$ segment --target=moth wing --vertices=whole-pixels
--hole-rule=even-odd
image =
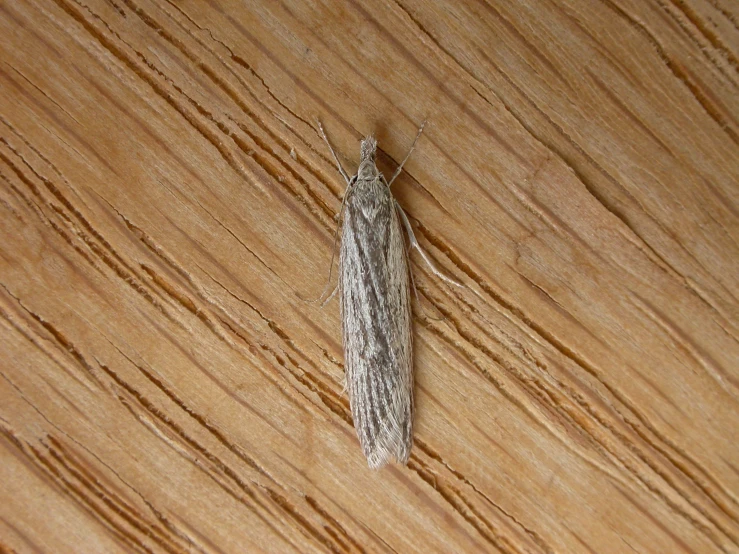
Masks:
[[[408,263],[401,223],[388,189],[387,200],[379,206],[363,206],[361,195],[354,195],[352,204],[346,212],[340,255],[340,286],[344,341],[346,377],[354,423],[361,446],[371,468],[378,468],[394,459],[402,463],[407,463],[412,443],[412,423],[413,401],[411,312]]]

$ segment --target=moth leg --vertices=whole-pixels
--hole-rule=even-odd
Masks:
[[[404,165],[409,158],[414,149],[417,142],[426,124],[425,120],[421,125],[413,142],[407,154],[396,170],[388,183],[388,186],[392,185],[393,182],[401,172]]]
[[[407,233],[409,237],[410,245],[418,250],[424,260],[435,275],[445,281],[459,287],[463,287],[463,285],[457,281],[445,275],[439,270],[434,265],[423,249],[420,246],[416,239],[408,218],[400,205],[395,200],[395,205],[406,229]]]
[[[337,226],[334,239],[334,243],[327,282],[327,283],[319,297],[308,302],[313,304],[318,302],[322,300],[326,295],[330,287],[331,283],[332,272],[336,251],[337,242],[339,226]],[[338,284],[334,290],[329,296],[329,297],[322,301],[321,308],[323,308],[333,297],[336,293],[338,289]]]
[[[350,183],[350,179],[341,164],[339,160],[337,155],[331,145],[327,137],[319,119],[317,122],[320,132],[330,151],[337,165],[339,171],[342,176],[345,180],[347,185],[351,184]]]
[[[321,307],[322,308],[327,305],[336,294],[338,290],[338,284],[334,289],[332,293],[322,302]]]
[[[324,297],[330,286],[333,266],[338,242],[338,234],[341,227],[345,205],[348,197],[352,189],[348,188],[344,196],[338,216],[337,226],[334,235],[332,254],[327,282],[325,287],[318,299],[312,302],[315,303]],[[323,302],[321,307],[325,306],[334,295],[336,292],[336,288],[330,296]]]
[[[420,298],[413,273],[410,269],[410,253],[408,245],[404,244],[404,248],[406,256],[409,266],[409,273],[411,284],[418,307],[422,312],[423,315],[428,318],[436,321],[440,321],[445,318],[436,318],[431,316],[426,312],[421,303]]]

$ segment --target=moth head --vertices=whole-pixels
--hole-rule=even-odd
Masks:
[[[367,136],[361,143],[360,156],[361,158],[358,173],[358,179],[373,179],[377,177],[378,173],[375,163],[377,142],[373,136]]]
[[[361,162],[368,160],[374,162],[376,157],[376,152],[377,142],[375,138],[371,135],[363,139],[361,143]]]

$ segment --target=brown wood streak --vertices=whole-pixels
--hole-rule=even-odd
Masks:
[[[1,551],[93,549],[103,544],[134,552],[294,551],[299,552],[617,552],[626,551],[734,552],[739,546],[739,448],[726,433],[739,425],[739,265],[739,168],[737,15],[719,0],[601,0],[601,11],[580,0],[549,0],[538,3],[424,0],[181,3],[167,0],[50,0],[0,4],[0,394],[0,478],[14,485],[0,495]],[[378,128],[383,165],[398,163],[401,125],[416,124],[420,113],[432,120],[395,191],[409,213],[419,240],[438,266],[466,284],[462,290],[442,284],[414,254],[411,262],[423,310],[416,314],[417,435],[409,464],[372,474],[363,465],[345,392],[337,311],[303,302],[322,281],[344,187],[316,131],[315,117],[331,117],[337,142]],[[441,319],[422,315],[427,303]]]
[[[129,531],[110,514],[95,500],[94,495],[90,495],[89,485],[72,478],[64,472],[65,467],[61,463],[61,468],[50,460],[49,456],[36,447],[23,443],[13,435],[8,429],[2,428],[0,432],[20,451],[20,455],[25,458],[25,463],[34,467],[34,471],[44,474],[57,487],[65,493],[70,495],[83,509],[87,511],[109,532],[135,551],[153,552],[150,548],[136,536]]]
[[[63,206],[69,210],[75,218],[75,223],[60,209],[42,196],[38,188],[8,157],[0,153],[0,159],[7,165],[23,184],[27,186],[35,197],[48,206],[74,228],[79,223],[87,231],[89,235],[78,229],[73,230],[74,234],[80,238],[85,245],[126,283],[132,287],[148,301],[158,309],[164,312],[164,308],[160,304],[139,281],[142,280],[135,270],[127,265],[113,249],[109,243],[92,228],[79,211],[74,208],[71,204],[50,180],[34,172],[34,176],[39,179],[57,200],[61,201]],[[62,229],[47,216],[46,221],[63,237],[65,241],[71,244],[71,238]],[[88,254],[82,250],[76,248],[89,262],[93,263]],[[16,154],[18,154],[3,138],[0,142]],[[33,170],[26,160],[21,159],[22,163],[29,169]]]
[[[579,168],[581,164],[564,149],[547,139],[539,132],[533,129],[512,106],[506,105],[506,107],[526,129],[530,133],[539,141],[558,156],[566,161],[572,171],[576,173],[589,192],[611,213],[617,217],[639,241],[651,258],[668,271],[684,281],[687,286],[695,291],[696,295],[718,313],[725,316],[720,306],[714,304],[682,276],[678,270],[656,252],[641,235],[639,229],[635,228],[623,210],[607,198],[598,188]],[[649,217],[651,221],[670,237],[675,243],[676,247],[684,250],[684,246],[651,214],[647,213],[643,205],[611,174],[578,144],[539,106],[497,65],[492,61],[484,51],[480,50],[479,54],[494,67],[497,72],[540,114],[545,118],[547,123],[556,129],[557,133],[567,140],[568,145],[574,148],[576,153],[581,156],[615,187]],[[434,43],[447,56],[463,67],[463,62],[457,59],[432,36],[409,14],[412,20]],[[623,104],[613,94],[608,91],[591,71],[587,70],[596,84],[602,88],[620,109],[624,109]],[[631,118],[666,150],[671,153],[662,140],[657,138],[643,123]],[[476,79],[470,68],[465,68],[466,72]],[[733,206],[730,202],[728,208],[734,210]],[[510,23],[506,22],[506,26],[510,28]],[[726,202],[726,198],[722,196],[722,201]]]
[[[711,117],[731,139],[735,143],[739,143],[739,135],[736,130],[729,127],[725,118],[720,109],[711,98],[709,93],[689,70],[679,62],[667,55],[662,45],[644,25],[631,16],[613,0],[602,0],[606,5],[626,20],[641,34],[645,37],[656,50],[661,58],[675,76],[688,88],[695,98]]]
[[[314,215],[319,214],[312,204],[317,204],[325,215],[333,215],[321,198],[316,195],[304,179],[262,141],[243,124],[237,123],[238,128],[245,133],[258,148],[268,152],[269,158],[251,150],[241,138],[233,134],[223,122],[216,119],[214,115],[187,95],[152,64],[141,53],[134,51],[147,67],[163,78],[195,108],[197,112],[216,125],[219,130],[230,137],[243,153],[253,152],[252,157],[274,181],[281,183],[291,196],[301,202]],[[215,84],[229,96],[241,110],[259,125],[285,152],[289,152],[288,145],[266,126],[247,105],[227,82],[222,79],[205,63],[200,60],[152,18],[130,0],[124,0],[125,4],[149,26],[181,52]],[[97,31],[70,4],[60,0],[62,7],[85,26],[104,46],[149,84],[158,95],[170,102],[200,133],[206,133],[205,128],[197,124],[197,120],[174,101],[155,80],[147,76],[123,50],[119,49],[106,37]],[[279,170],[287,170],[302,186],[310,197],[312,202],[303,197],[298,190],[290,187],[287,181],[283,180],[279,174]],[[233,168],[243,174],[232,154],[225,151],[213,134],[207,133],[207,139],[217,148]],[[326,218],[318,218],[325,229],[331,230]],[[312,175],[317,178],[317,173],[311,170]],[[272,161],[279,163],[279,169]]]
[[[732,518],[736,517],[736,507],[726,503],[725,499],[716,487],[718,483],[714,481],[711,486],[707,486],[705,479],[713,480],[710,475],[688,458],[650,424],[645,416],[599,376],[599,371],[577,357],[575,353],[566,350],[562,353],[572,359],[583,369],[598,379],[620,403],[627,407],[628,413],[618,412],[618,417],[625,420],[631,431],[636,432],[641,440],[667,458],[683,475],[691,480],[693,485],[700,488],[719,508]],[[564,390],[601,425],[638,453],[640,459],[647,464],[673,487],[681,486],[670,475],[663,472],[626,434],[617,428],[592,406],[579,397],[578,393],[570,388],[563,382],[557,382],[557,389],[547,390],[545,382],[531,379],[523,375],[512,365],[507,364],[467,331],[460,328],[461,323],[455,320],[454,315],[435,301],[438,310],[456,327],[459,334],[468,341],[473,348],[492,358],[517,376],[522,386],[529,388],[531,384],[536,385],[531,390],[532,395],[547,403],[555,396],[559,396],[558,390]],[[689,516],[667,498],[663,497],[675,510],[680,512],[694,524],[700,526],[699,522]],[[571,423],[581,426],[571,410],[565,407],[566,411],[563,415],[573,418]],[[591,436],[598,443],[603,441],[591,431],[583,428],[584,433]],[[535,360],[536,365],[546,372],[548,368]],[[562,405],[561,399],[554,402],[559,412]],[[730,527],[723,530],[736,540]],[[645,481],[644,484],[657,494],[661,494]],[[628,411],[636,417],[637,421],[629,420]],[[726,375],[727,380],[734,384],[732,375]],[[539,331],[533,322],[527,321],[533,329]],[[606,450],[612,449],[604,442],[601,446]],[[721,522],[714,520],[714,524],[721,528]],[[478,325],[478,329],[484,333],[486,329]],[[502,384],[495,385],[503,392]],[[684,499],[693,502],[687,495]],[[635,472],[639,480],[643,478]],[[712,519],[711,514],[703,514]],[[654,442],[653,437],[662,443]],[[648,430],[649,434],[643,429],[642,425]],[[528,320],[521,315],[521,320]],[[467,309],[475,309],[468,305]],[[686,461],[694,467],[686,465]],[[549,338],[544,333],[542,337]],[[696,471],[703,475],[696,475]],[[495,340],[493,336],[485,333]]]
[[[708,23],[703,20],[691,6],[682,1],[676,0],[670,0],[670,3],[677,11],[682,13],[699,32],[710,44],[712,48],[728,61],[735,74],[739,68],[739,61],[736,56],[723,41],[720,36],[711,30]],[[680,20],[676,18],[683,29],[694,40],[699,44],[700,51],[729,79],[734,79],[736,76],[729,73],[717,63],[715,58],[711,49],[704,49],[697,40]],[[661,7],[667,11],[666,4],[660,4]]]
[[[269,511],[264,499],[257,492],[254,486],[246,482],[231,468],[195,440],[186,434],[184,430],[171,420],[150,401],[125,382],[108,367],[101,364],[101,368],[142,408],[158,420],[198,454],[214,466],[210,471],[217,475],[221,473],[242,492],[248,496],[251,502],[247,502],[227,485],[212,477],[216,483],[237,500],[243,503],[253,511],[275,532],[279,533],[259,509]],[[293,507],[287,502],[283,496],[268,487],[260,486],[273,503],[295,519],[301,530],[321,542],[328,547],[333,549],[333,544],[299,514],[295,512]],[[182,404],[182,409],[202,425],[208,427],[204,419]],[[132,404],[122,396],[118,396],[120,400],[132,414],[136,415],[136,411]],[[231,445],[228,449],[236,453],[242,460],[246,460],[250,466],[255,467],[254,463]],[[222,436],[211,428],[207,429],[221,441],[225,443]],[[190,461],[198,459],[193,456]],[[199,467],[199,463],[194,464]]]

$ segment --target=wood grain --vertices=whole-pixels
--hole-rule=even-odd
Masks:
[[[445,0],[266,2],[111,0],[0,1],[0,492],[0,552],[739,552],[739,6],[729,0]],[[357,444],[344,391],[338,306],[309,303],[325,286],[343,184],[316,129],[320,117],[347,166],[355,167],[359,138],[374,131],[380,144],[380,169],[391,174],[424,118],[430,122],[413,156],[393,187],[426,250],[464,289],[440,283],[413,254],[419,301],[415,307],[416,441],[409,465],[370,472]]]

